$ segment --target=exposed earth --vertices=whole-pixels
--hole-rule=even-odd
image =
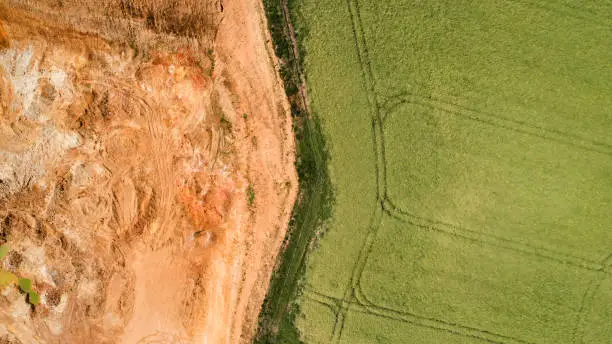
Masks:
[[[0,11],[0,244],[8,243],[12,249],[0,264],[4,269],[33,280],[34,289],[41,294],[41,304],[32,307],[15,285],[0,290],[0,343],[250,343],[274,263],[284,237],[297,190],[295,154],[290,111],[277,70],[261,4],[256,0],[197,1],[193,0],[119,1],[52,0],[26,1],[1,0]]]

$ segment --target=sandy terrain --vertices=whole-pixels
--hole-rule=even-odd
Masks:
[[[277,73],[262,9],[258,0],[224,0],[222,12],[218,2],[155,0],[146,2],[128,1],[41,0],[36,2],[4,0],[0,2],[0,242],[8,242],[13,249],[1,263],[2,268],[32,279],[43,300],[36,308],[28,305],[23,294],[14,285],[0,289],[0,343],[248,343],[252,338],[273,265],[284,236],[298,188],[289,108]]]

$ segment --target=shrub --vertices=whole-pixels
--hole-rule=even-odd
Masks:
[[[253,187],[250,183],[246,190],[247,196],[248,205],[251,207],[254,205],[255,197],[255,192]]]
[[[17,284],[22,291],[27,294],[27,298],[28,302],[32,305],[38,305],[40,302],[40,298],[39,294],[32,289],[32,281],[27,278],[19,278],[14,274],[4,269],[0,268],[0,287],[7,286],[11,284]],[[9,244],[4,244],[0,246],[0,259],[4,258],[10,250]]]

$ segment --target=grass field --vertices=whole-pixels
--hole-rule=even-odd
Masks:
[[[592,344],[612,343],[612,117],[612,1],[529,0],[497,1],[436,0],[358,0],[337,1],[299,0],[291,3],[305,57],[304,63],[312,109],[320,118],[330,152],[330,173],[336,199],[330,228],[308,259],[297,324],[305,344],[417,343]]]

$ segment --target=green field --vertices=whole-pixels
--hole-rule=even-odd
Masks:
[[[291,7],[305,57],[303,63],[313,113],[320,118],[330,155],[329,168],[335,196],[334,211],[328,231],[308,258],[296,324],[304,344],[386,344],[492,343],[517,344],[612,344],[612,1],[553,0],[472,1],[464,0],[352,0],[342,1],[292,0]]]

